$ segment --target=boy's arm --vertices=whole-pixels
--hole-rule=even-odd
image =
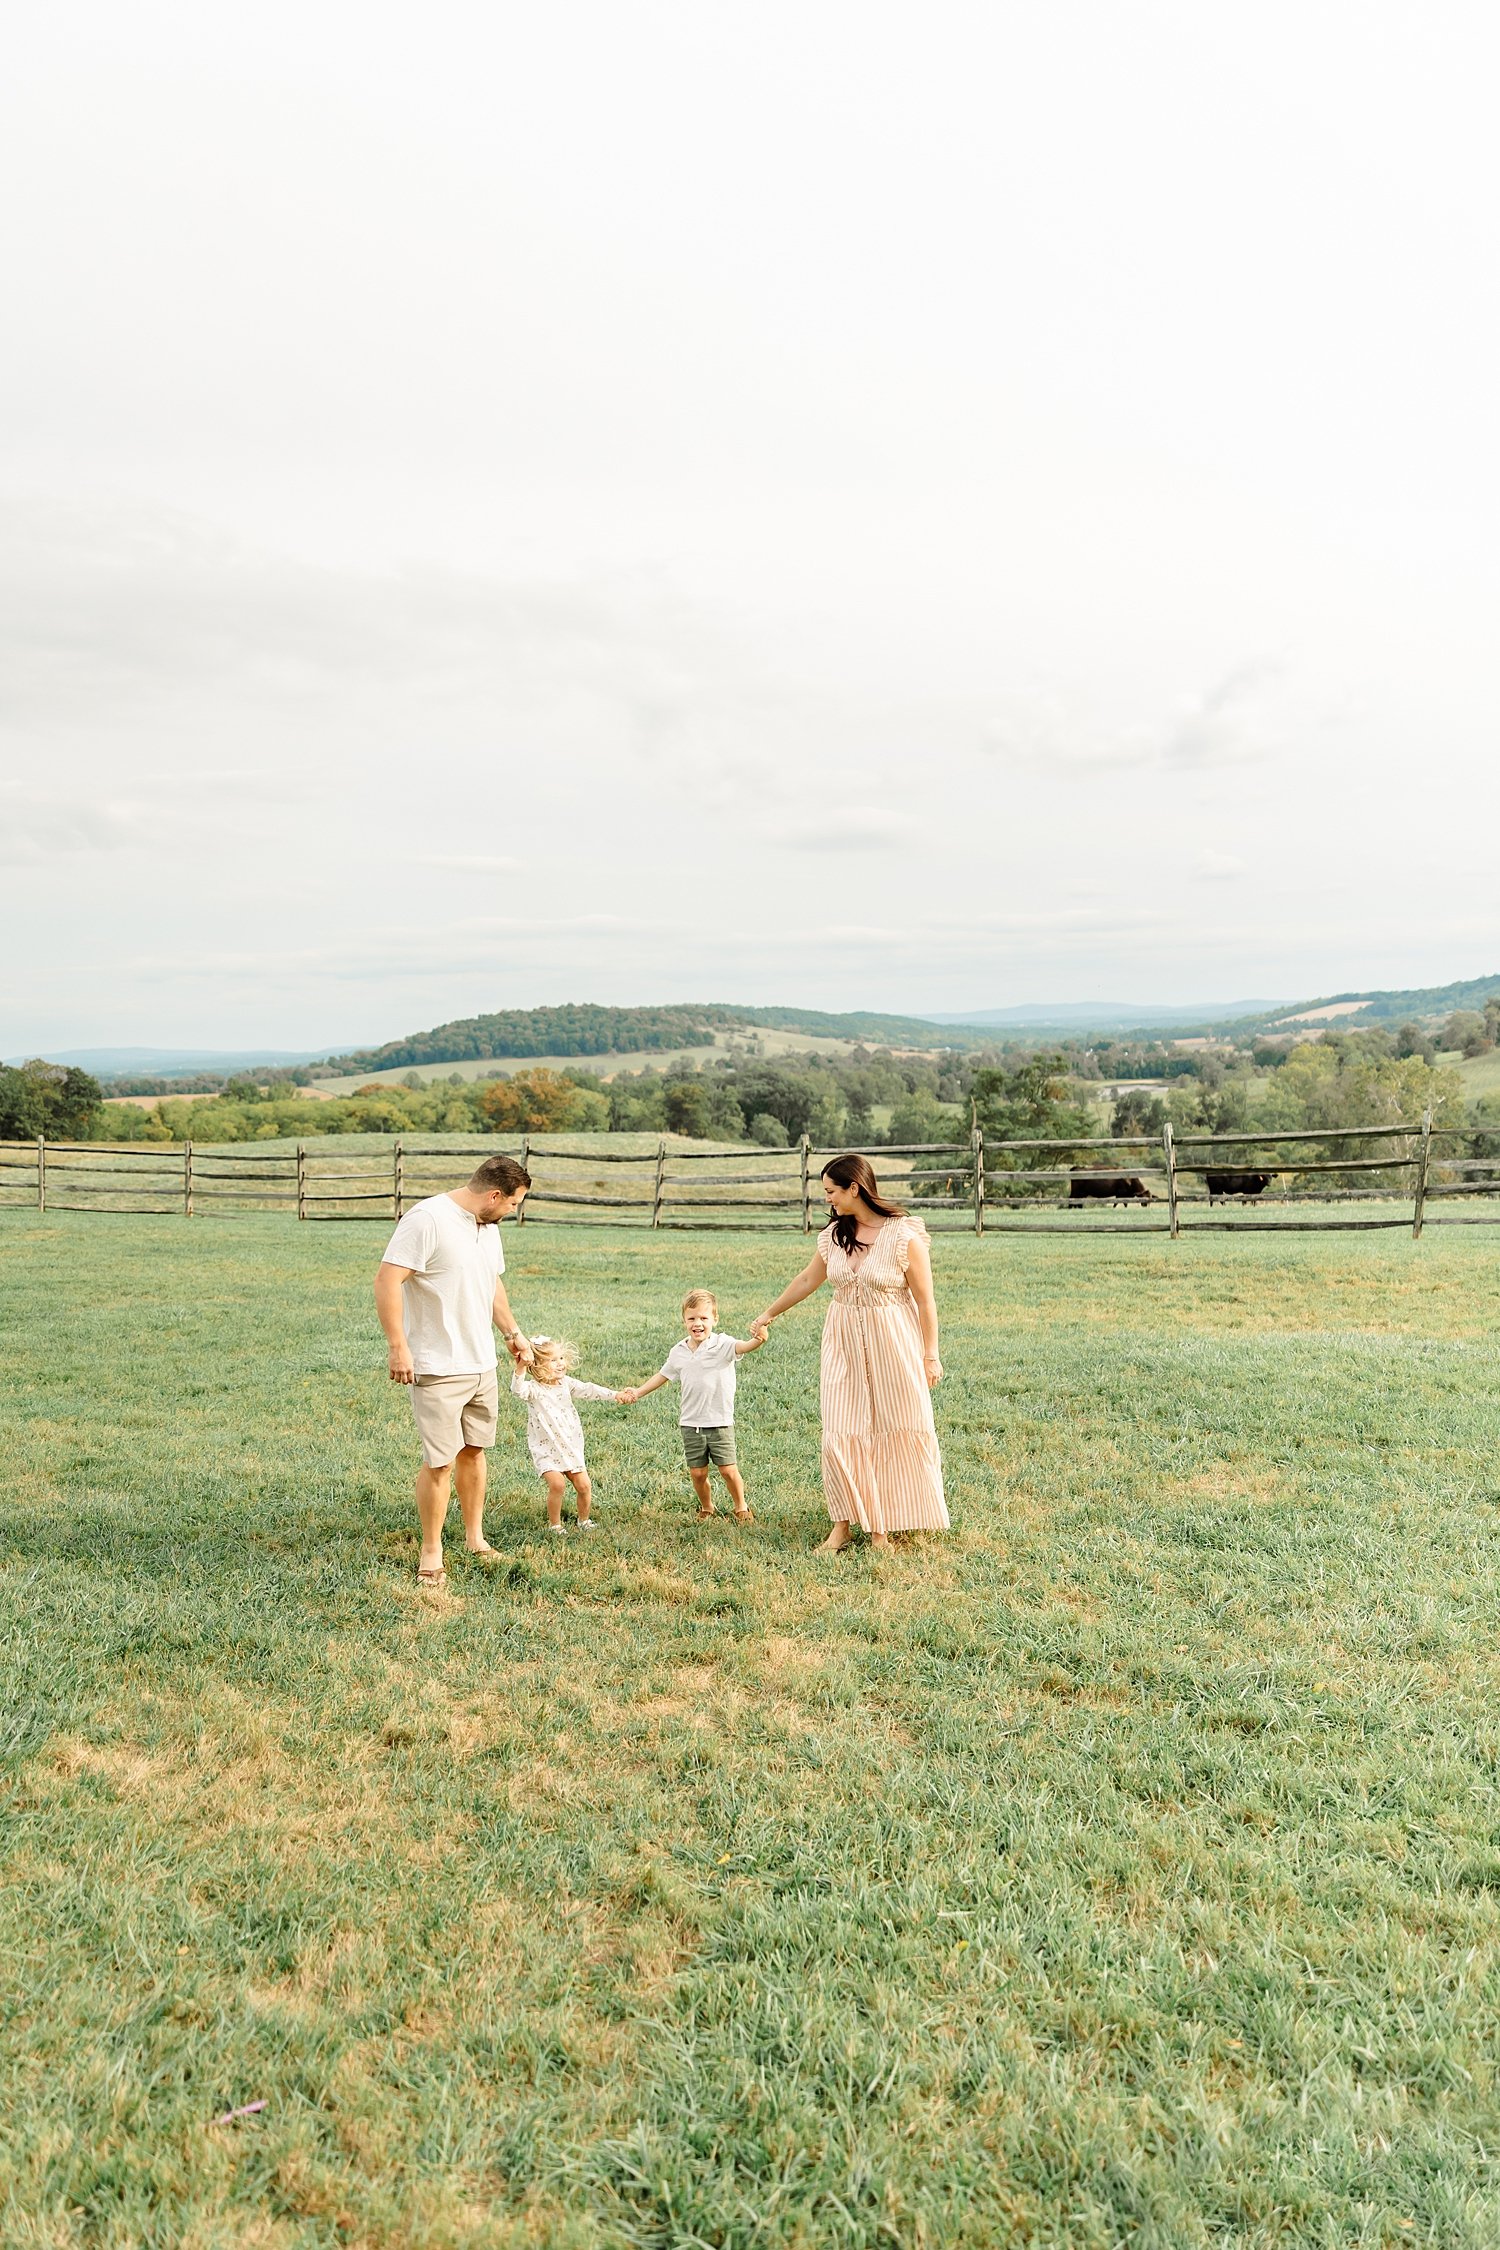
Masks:
[[[735,1339],[735,1358],[739,1357],[762,1348],[768,1340],[769,1331],[763,1329],[757,1331],[749,1341]]]
[[[670,1378],[659,1371],[645,1383],[620,1394],[622,1402],[632,1404],[660,1388],[669,1386]]]

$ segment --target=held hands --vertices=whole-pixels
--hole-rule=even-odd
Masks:
[[[531,1367],[535,1360],[535,1352],[529,1340],[519,1330],[505,1338],[506,1346],[517,1366]]]
[[[626,1388],[616,1391],[615,1396],[616,1403],[624,1405],[634,1405],[637,1401],[638,1393],[635,1389]]]

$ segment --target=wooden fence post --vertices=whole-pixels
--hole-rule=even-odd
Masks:
[[[46,1204],[46,1144],[44,1135],[37,1135],[37,1207],[39,1212],[45,1212]]]
[[[653,1228],[660,1227],[663,1198],[664,1171],[667,1149],[665,1136],[660,1139],[657,1157],[654,1184],[652,1218],[651,1223]]]
[[[296,1216],[299,1221],[305,1221],[307,1215],[306,1208],[306,1157],[305,1142],[299,1141],[296,1148]]]
[[[398,1223],[403,1215],[404,1189],[404,1158],[402,1141],[397,1137],[393,1149],[393,1209],[394,1217]]]
[[[530,1145],[529,1133],[523,1137],[521,1156],[522,1169],[529,1173]],[[525,1202],[524,1197],[517,1211],[517,1224],[522,1225],[525,1221]]]
[[[1174,1143],[1171,1123],[1168,1119],[1162,1127],[1162,1141],[1167,1179],[1169,1226],[1169,1238],[1176,1239],[1179,1234],[1178,1198]]]
[[[971,1140],[974,1170],[974,1225],[976,1236],[984,1233],[984,1211],[985,1191],[983,1130],[975,1121],[971,1129]]]
[[[1432,1129],[1432,1112],[1430,1107],[1425,1110],[1422,1118],[1420,1148],[1414,1196],[1413,1240],[1420,1239],[1423,1226],[1425,1203],[1427,1193]]]
[[[800,1138],[801,1201],[802,1205],[801,1218],[802,1231],[806,1234],[811,1231],[810,1178],[810,1137],[805,1131]]]
[[[193,1145],[190,1138],[184,1141],[183,1162],[183,1215],[189,1219],[193,1214]]]

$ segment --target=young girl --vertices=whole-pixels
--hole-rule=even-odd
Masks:
[[[571,1482],[576,1492],[578,1529],[592,1531],[591,1483],[584,1465],[583,1432],[575,1402],[579,1398],[625,1403],[625,1394],[574,1378],[570,1372],[575,1357],[572,1346],[541,1334],[531,1339],[534,1357],[530,1370],[517,1369],[510,1380],[512,1393],[526,1401],[528,1411],[527,1440],[533,1462],[544,1482],[550,1532],[561,1535],[567,1529],[561,1517],[565,1482]]]

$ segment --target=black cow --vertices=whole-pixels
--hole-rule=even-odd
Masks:
[[[1069,1204],[1079,1204],[1087,1200],[1108,1200],[1118,1204],[1130,1202],[1151,1202],[1150,1194],[1142,1180],[1135,1176],[1098,1170],[1071,1173],[1069,1185]]]
[[[1219,1197],[1260,1196],[1276,1177],[1272,1172],[1232,1168],[1206,1171],[1206,1183],[1210,1205]]]

